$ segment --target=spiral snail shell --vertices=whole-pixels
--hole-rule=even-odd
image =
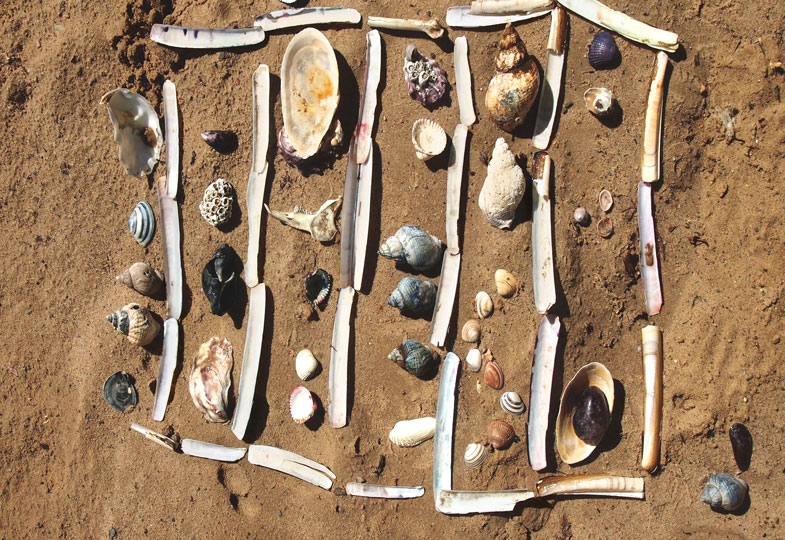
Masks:
[[[471,443],[467,445],[464,455],[464,463],[467,468],[475,468],[480,466],[485,460],[488,454],[486,447],[478,443]]]
[[[134,238],[141,246],[146,247],[150,242],[154,235],[156,226],[155,217],[151,206],[148,202],[143,200],[138,203],[129,217],[128,222],[128,227]]]
[[[442,259],[442,242],[436,237],[428,233],[419,227],[412,225],[404,225],[383,243],[378,251],[378,255],[400,262],[405,262],[416,270],[421,271],[429,269],[440,263]]]
[[[494,448],[498,450],[507,448],[512,442],[515,437],[515,433],[513,427],[506,422],[499,420],[494,420],[489,423],[487,434],[488,439]]]
[[[435,302],[437,289],[436,285],[429,281],[424,281],[413,277],[407,276],[400,280],[396,288],[389,297],[388,304],[399,309],[404,313],[408,312],[418,316],[430,316],[433,312]]]
[[[138,293],[151,297],[156,297],[163,290],[164,284],[164,277],[161,272],[152,268],[148,263],[142,262],[137,262],[132,265],[115,278],[117,280]]]
[[[421,379],[427,379],[433,376],[438,366],[438,355],[432,349],[416,340],[407,339],[398,347],[389,354],[388,358],[410,373]]]
[[[115,328],[120,333],[127,336],[129,340],[136,345],[143,346],[147,345],[153,341],[160,331],[161,327],[159,323],[153,318],[148,310],[140,305],[135,303],[131,303],[118,310],[106,316],[106,318]]]
[[[714,475],[709,478],[705,486],[701,495],[701,500],[709,505],[716,510],[732,511],[738,509],[744,503],[749,485],[743,480],[725,473],[720,473]]]

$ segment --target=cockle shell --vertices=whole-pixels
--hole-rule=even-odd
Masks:
[[[324,308],[331,292],[333,280],[332,276],[323,269],[318,269],[305,277],[305,291],[306,297],[310,304],[315,307]]]
[[[397,422],[389,434],[389,439],[392,443],[402,447],[412,447],[418,445],[434,436],[436,421],[435,417],[425,417],[416,419]]]
[[[447,137],[443,128],[437,123],[429,119],[419,119],[414,122],[412,129],[412,142],[418,159],[424,160],[442,154],[447,145]]]
[[[107,378],[103,386],[103,395],[106,402],[116,411],[123,413],[137,404],[138,399],[136,390],[133,385],[133,377],[124,371],[118,371]]]
[[[482,365],[482,355],[479,349],[470,349],[466,356],[466,361],[470,368],[474,372],[478,372]]]
[[[148,263],[142,262],[137,262],[132,265],[115,278],[117,280],[138,293],[151,297],[155,297],[163,290],[164,284],[164,277],[161,272],[152,268]]]
[[[524,122],[526,115],[535,101],[539,91],[540,83],[540,76],[539,69],[531,56],[527,54],[526,48],[514,28],[508,24],[499,43],[499,51],[496,57],[496,73],[489,83],[485,98],[485,104],[493,121],[502,129],[509,132]]]
[[[406,50],[406,57],[403,70],[408,92],[412,98],[418,101],[427,108],[432,108],[445,94],[448,84],[446,71],[440,67],[436,60],[423,56],[413,45],[409,44]]]
[[[297,386],[290,395],[289,403],[290,407],[290,413],[294,421],[299,424],[307,422],[314,414],[317,408],[317,405],[310,391],[303,386]]]
[[[216,227],[226,223],[231,218],[234,192],[234,188],[229,182],[222,178],[218,178],[206,188],[199,209],[201,216],[211,225]]]
[[[421,271],[429,269],[442,262],[442,242],[436,237],[428,233],[419,227],[412,225],[404,225],[383,243],[379,249],[378,254],[399,262],[405,262],[416,270]]]
[[[202,139],[211,147],[222,154],[229,154],[238,148],[238,140],[237,136],[234,132],[226,130],[209,130],[201,132]]]
[[[525,406],[520,395],[516,392],[510,391],[502,394],[500,398],[500,407],[506,412],[513,415],[520,415],[525,411]]]
[[[745,500],[748,488],[748,484],[743,480],[725,473],[718,473],[709,478],[705,486],[701,495],[701,500],[709,505],[716,510],[733,511],[741,507]]]
[[[156,220],[151,206],[148,202],[143,200],[138,203],[130,215],[128,221],[128,226],[129,230],[137,242],[141,246],[146,247],[150,242],[154,235],[156,227]]]
[[[467,445],[464,455],[464,463],[467,468],[475,468],[480,466],[485,460],[487,458],[488,452],[484,445],[477,443],[471,443]]]
[[[513,427],[509,424],[500,420],[494,420],[489,423],[487,433],[488,439],[494,448],[498,450],[507,448],[511,443],[515,437],[515,433]]]
[[[461,336],[462,340],[468,343],[476,343],[480,340],[481,330],[479,321],[475,319],[471,319],[466,322],[462,328],[461,332]]]
[[[614,105],[614,98],[612,92],[605,88],[588,88],[584,94],[584,101],[587,108],[591,113],[598,117],[603,117],[608,115],[612,112]]]
[[[194,404],[208,422],[226,423],[230,418],[229,401],[229,391],[231,384],[231,371],[233,364],[233,352],[231,344],[226,338],[212,337],[206,342],[201,344],[195,357],[189,379],[189,390]]]
[[[222,315],[230,305],[236,283],[236,277],[239,273],[238,268],[240,261],[235,251],[228,244],[222,243],[205,266],[202,273],[202,284],[203,290],[210,304],[212,314]]]
[[[504,386],[504,374],[498,363],[494,361],[489,361],[486,365],[484,373],[484,380],[489,387],[499,391]]]
[[[436,285],[429,281],[425,281],[412,277],[407,276],[401,279],[397,287],[391,294],[387,301],[389,305],[397,308],[403,312],[408,312],[420,316],[430,316],[433,312],[436,297],[437,289]]]
[[[295,365],[295,369],[298,376],[301,380],[306,381],[316,373],[319,367],[319,363],[311,351],[307,349],[300,350],[296,356]]]
[[[588,53],[588,60],[591,66],[595,69],[603,69],[615,67],[618,63],[620,56],[618,48],[612,35],[608,32],[604,31],[600,31],[595,36],[590,46]]]
[[[130,341],[137,345],[144,346],[153,341],[160,331],[161,327],[159,323],[153,318],[148,310],[140,305],[135,303],[131,303],[118,310],[106,316],[106,318],[115,328],[120,333],[127,336]]]
[[[478,315],[481,320],[488,317],[493,313],[494,307],[493,301],[488,293],[484,291],[480,291],[476,296],[475,301],[475,308]]]
[[[153,169],[158,162],[163,141],[163,137],[158,116],[149,102],[142,96],[123,88],[118,88],[107,93],[101,97],[100,103],[106,105],[114,131],[114,139],[119,146],[119,158],[127,174],[138,177],[142,177],[151,174]]]
[[[427,346],[413,339],[407,339],[398,347],[389,354],[388,358],[410,373],[421,379],[427,379],[432,377],[437,370],[439,357],[437,353]]]
[[[745,471],[749,468],[753,447],[753,443],[751,435],[748,429],[742,423],[736,423],[729,429],[729,437],[731,441],[732,449],[735,461],[740,471]]]
[[[511,297],[518,291],[519,285],[518,280],[509,272],[503,269],[498,269],[493,276],[498,294],[504,297]]]
[[[335,239],[338,231],[335,222],[337,209],[341,206],[342,200],[340,196],[336,199],[329,199],[323,203],[316,213],[312,214],[296,205],[292,212],[283,212],[272,210],[265,204],[265,208],[268,213],[280,221],[284,224],[296,229],[309,232],[313,238],[321,242],[330,242]]]
[[[525,181],[523,173],[508,145],[503,138],[498,138],[495,145],[491,159],[488,165],[488,170],[486,178],[478,198],[478,204],[484,215],[491,225],[498,228],[509,228],[514,218],[515,212],[524,195],[525,189]]]

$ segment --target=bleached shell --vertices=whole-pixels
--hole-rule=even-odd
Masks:
[[[503,393],[500,399],[500,407],[506,412],[513,415],[519,415],[523,413],[525,407],[521,397],[517,392],[511,391]]]
[[[218,178],[205,189],[203,199],[199,205],[199,210],[202,217],[210,224],[214,226],[218,226],[224,224],[231,218],[233,201],[234,189],[231,183],[222,178]]]
[[[151,206],[147,201],[143,200],[138,203],[130,215],[128,221],[128,228],[137,242],[144,247],[148,245],[154,236],[156,225],[155,217]]]
[[[519,287],[519,284],[516,278],[509,272],[503,269],[499,269],[495,272],[494,276],[497,292],[504,297],[511,297],[516,293]]]
[[[150,103],[142,96],[123,88],[118,88],[107,93],[101,98],[100,103],[106,105],[114,130],[114,140],[119,144],[119,158],[127,174],[138,177],[151,174],[153,169],[158,162],[163,141],[159,118]]]
[[[466,356],[466,361],[470,368],[473,372],[477,372],[481,369],[482,363],[482,355],[479,349],[474,348],[469,351]]]
[[[605,116],[611,113],[614,103],[614,98],[612,92],[605,88],[588,88],[584,94],[584,101],[587,108],[591,113],[599,117]]]
[[[486,447],[478,443],[471,443],[467,445],[464,455],[464,462],[467,468],[475,468],[480,466],[485,460],[488,454]]]
[[[607,190],[603,189],[600,193],[598,198],[601,209],[605,212],[608,212],[612,208],[613,204],[613,197],[611,193]]]
[[[518,165],[504,138],[499,138],[496,142],[491,160],[488,165],[488,173],[478,199],[479,206],[487,220],[496,228],[509,228],[512,222],[517,208],[525,193],[525,181],[522,169]]]
[[[402,447],[412,447],[418,445],[434,436],[436,421],[435,417],[426,417],[417,419],[397,422],[389,434],[389,440],[395,444]]]
[[[309,349],[304,349],[297,353],[295,364],[295,369],[298,376],[301,380],[305,381],[312,377],[319,367],[319,363],[313,354]]]
[[[478,322],[476,319],[469,319],[464,325],[461,331],[461,337],[463,341],[470,343],[477,343],[480,339],[481,332],[479,320]]]
[[[417,157],[422,160],[439,155],[446,149],[447,137],[443,128],[437,123],[429,119],[419,119],[414,122],[412,129],[412,141]]]
[[[484,291],[480,291],[476,296],[475,301],[475,305],[476,311],[480,319],[483,319],[488,317],[493,313],[494,307],[493,301],[488,293]]]
[[[116,280],[139,293],[148,296],[155,296],[159,294],[164,286],[164,277],[161,272],[152,268],[148,263],[142,262],[137,262],[117,276]]]
[[[192,370],[189,376],[189,391],[195,405],[204,416],[207,421],[212,422],[224,423],[229,421],[230,415],[228,394],[231,384],[231,371],[233,364],[233,355],[231,343],[225,338],[212,337],[206,342],[201,344],[193,362]]]
[[[290,407],[290,413],[294,421],[299,424],[303,424],[311,418],[316,411],[317,405],[308,389],[303,386],[297,386],[290,395],[289,403]]]
[[[337,60],[333,49],[326,37],[319,31],[313,28],[306,28],[293,37],[284,54],[281,69],[281,91],[283,122],[288,143],[294,148],[296,157],[303,159],[310,157],[318,151],[324,138],[333,122],[333,118],[339,102],[339,74]]]
[[[120,333],[127,336],[130,341],[137,345],[144,346],[153,341],[160,331],[161,327],[159,323],[153,318],[148,310],[139,304],[131,303],[118,310],[108,315],[106,318],[115,328]]]

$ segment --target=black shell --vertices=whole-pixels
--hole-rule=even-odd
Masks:
[[[331,275],[322,269],[318,269],[305,277],[305,289],[306,297],[313,306],[323,309],[329,297],[331,291],[333,279]]]
[[[232,298],[238,272],[239,257],[236,253],[228,244],[224,243],[217,250],[205,266],[202,273],[202,284],[203,290],[211,306],[212,313],[218,315],[225,313],[228,308]]]
[[[211,147],[222,154],[229,154],[238,148],[238,140],[237,136],[234,132],[225,130],[208,130],[201,133],[202,139]]]
[[[749,468],[753,446],[753,441],[749,431],[742,423],[736,423],[730,428],[729,432],[734,458],[740,471],[745,471]]]
[[[573,418],[573,427],[577,436],[586,443],[593,446],[597,446],[602,439],[610,424],[611,416],[606,398],[603,392],[597,386],[589,386],[582,394],[577,404]]]
[[[602,31],[596,34],[590,46],[588,54],[588,60],[591,66],[595,69],[609,69],[617,66],[620,60],[620,54],[614,39],[609,32]]]
[[[432,349],[416,340],[408,339],[395,349],[388,355],[388,359],[392,360],[405,370],[421,379],[429,379],[434,376],[438,368],[438,363],[439,357]]]
[[[103,386],[103,393],[105,401],[115,410],[122,413],[136,405],[138,400],[137,393],[133,385],[134,381],[133,377],[124,371],[118,371],[107,378]]]

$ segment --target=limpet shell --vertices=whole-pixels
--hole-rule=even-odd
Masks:
[[[603,238],[608,238],[612,235],[614,231],[612,218],[608,217],[604,217],[597,222],[597,230],[599,235]]]
[[[313,354],[309,349],[303,349],[296,354],[295,365],[295,369],[298,376],[301,380],[306,381],[312,377],[317,371],[319,367],[319,363]]]
[[[500,398],[500,407],[506,412],[513,415],[520,415],[525,411],[525,406],[521,397],[517,392],[511,391],[502,394]]]
[[[504,384],[504,374],[498,363],[494,361],[489,361],[486,365],[484,373],[484,380],[488,386],[496,390],[500,390]]]
[[[470,349],[466,356],[466,361],[468,365],[473,372],[477,372],[481,369],[482,363],[482,355],[479,349]]]
[[[471,443],[467,445],[464,455],[464,463],[467,468],[475,468],[480,466],[485,460],[488,454],[487,448],[483,445],[478,443]]]
[[[141,294],[152,297],[157,296],[163,289],[165,283],[163,274],[159,271],[154,269],[147,262],[136,262],[116,277],[116,280],[122,283],[133,290]]]
[[[602,211],[607,213],[612,208],[613,204],[613,197],[611,193],[607,190],[603,189],[600,193],[598,198],[600,207]]]
[[[494,307],[493,301],[489,294],[485,291],[481,291],[476,295],[475,302],[475,307],[478,315],[480,319],[484,319],[488,317],[493,313]]]
[[[461,337],[463,341],[470,343],[477,343],[480,339],[481,332],[479,320],[478,322],[476,319],[469,319],[464,325],[461,332]]]
[[[513,427],[506,422],[499,420],[494,420],[489,423],[487,434],[489,441],[495,449],[499,450],[507,448],[511,443],[515,437],[515,433]]]
[[[133,384],[134,378],[125,371],[118,371],[107,378],[103,386],[103,395],[106,402],[115,410],[122,413],[136,405],[138,401],[137,393]]]
[[[303,386],[297,386],[290,395],[289,401],[291,418],[298,424],[302,424],[308,421],[314,414],[317,408],[317,405],[310,391]]]
[[[161,327],[159,323],[154,319],[146,308],[136,303],[131,303],[105,317],[111,323],[119,333],[126,335],[131,342],[140,346],[144,346],[153,341],[160,331]]]
[[[389,439],[392,443],[402,447],[412,447],[418,445],[434,436],[436,421],[435,417],[425,417],[416,419],[397,422],[389,434]]]
[[[156,225],[155,217],[151,206],[148,202],[143,200],[138,203],[130,215],[128,221],[128,226],[129,230],[137,242],[144,247],[148,245],[154,236]]]
[[[495,273],[494,278],[498,294],[504,297],[511,297],[516,293],[519,287],[518,280],[509,272],[503,269],[498,269]]]
[[[423,160],[442,154],[446,147],[447,141],[447,136],[443,128],[437,123],[429,119],[419,119],[414,122],[412,129],[412,142],[418,159]]]

